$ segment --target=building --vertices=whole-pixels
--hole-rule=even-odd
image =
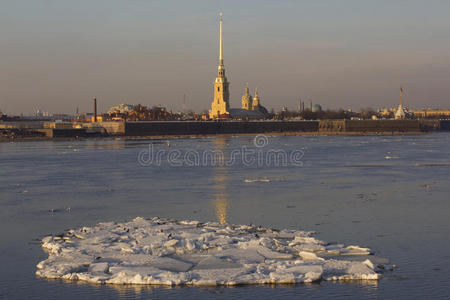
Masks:
[[[409,115],[409,114],[406,108],[404,107],[403,106],[402,100],[403,96],[403,89],[401,86],[400,91],[400,103],[394,115],[394,118],[397,119],[404,119],[408,117]]]
[[[120,104],[115,106],[114,106],[109,109],[108,114],[120,114],[129,113],[134,110],[135,110],[136,106],[134,105],[124,104]]]
[[[311,111],[315,113],[323,111],[322,110],[322,106],[319,104],[314,104],[312,107]]]
[[[212,119],[262,119],[267,117],[268,113],[265,107],[261,105],[257,90],[255,90],[255,96],[253,99],[249,92],[248,85],[246,86],[244,95],[242,97],[241,101],[242,103],[241,108],[234,109],[230,108],[229,97],[229,83],[225,74],[223,55],[223,39],[222,26],[223,22],[222,17],[222,13],[220,13],[219,28],[219,57],[218,74],[214,82],[214,93],[213,100],[211,104],[211,109],[208,116]]]
[[[446,119],[450,118],[450,111],[448,108],[447,110],[443,109],[424,109],[422,110],[412,110],[411,113],[413,113],[414,117],[417,118],[435,118]]]
[[[252,100],[252,96],[249,93],[248,82],[245,89],[245,92],[241,99],[242,106],[241,107],[242,109],[247,110],[252,110],[253,106]]]
[[[406,117],[406,113],[405,108],[401,105],[403,104],[399,104],[399,105],[394,115],[394,118],[397,119],[405,119]]]
[[[219,59],[218,74],[214,82],[214,97],[211,105],[210,118],[217,118],[226,117],[229,113],[229,83],[226,78],[223,57],[223,46],[222,23],[222,13],[220,13],[219,28]]]

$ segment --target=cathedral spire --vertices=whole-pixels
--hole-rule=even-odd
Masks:
[[[223,62],[223,44],[222,25],[223,21],[222,20],[222,14],[220,11],[219,16],[219,60],[218,73],[218,77],[222,78],[225,77],[225,70]]]
[[[222,18],[222,12],[220,12],[219,15],[219,22],[220,34],[219,41],[220,39],[219,46],[219,64],[222,65],[223,65],[223,43],[222,26],[223,21]]]
[[[222,13],[219,13],[219,58],[218,73],[216,78],[214,82],[214,97],[213,101],[211,105],[210,117],[214,119],[223,117],[225,115],[229,115],[229,83],[225,75],[225,69],[223,63],[223,49],[222,26]]]

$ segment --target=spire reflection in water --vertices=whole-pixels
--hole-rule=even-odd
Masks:
[[[222,154],[219,160],[212,164],[214,169],[214,183],[213,190],[214,204],[217,217],[220,224],[227,224],[227,214],[229,207],[229,203],[228,186],[229,178],[228,174],[230,169],[226,165],[229,156],[228,149],[228,139],[219,137],[213,140],[214,146],[214,151]]]

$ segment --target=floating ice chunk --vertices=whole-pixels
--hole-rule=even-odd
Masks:
[[[364,248],[357,246],[349,246],[343,249],[342,250],[340,254],[343,255],[366,255],[371,254],[369,248]]]
[[[263,182],[270,182],[270,179],[266,177],[262,178],[250,179],[245,179],[244,182],[247,183]]]
[[[313,233],[293,230],[278,230],[250,225],[223,225],[215,222],[203,223],[196,221],[183,221],[155,218],[150,219],[136,218],[128,223],[100,223],[96,226],[70,230],[63,234],[42,238],[42,248],[48,252],[49,258],[37,264],[36,275],[47,278],[58,278],[99,283],[123,284],[182,285],[222,285],[311,282],[322,280],[377,280],[381,275],[374,271],[383,269],[383,258],[370,257],[370,249],[357,246],[345,246],[341,244],[329,245],[312,237]]]
[[[300,257],[305,260],[316,261],[324,261],[324,259],[320,257],[318,257],[315,253],[311,252],[304,251],[300,251],[299,254]]]

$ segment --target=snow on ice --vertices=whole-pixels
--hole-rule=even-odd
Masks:
[[[357,246],[345,246],[341,244],[328,244],[314,238],[311,232],[291,230],[278,230],[248,225],[223,225],[215,222],[203,223],[196,221],[178,221],[158,218],[146,219],[138,217],[128,223],[100,223],[96,226],[67,231],[63,235],[45,237],[42,241],[42,248],[49,253],[49,258],[38,263],[36,274],[42,277],[112,284],[190,285],[223,285],[313,282],[323,280],[377,280],[381,276],[378,272],[383,266],[379,265],[369,249]]]

